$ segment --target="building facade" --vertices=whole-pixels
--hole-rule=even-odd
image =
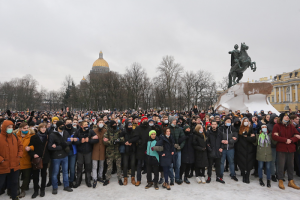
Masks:
[[[269,80],[267,77],[262,78],[257,82],[271,82],[273,86],[273,88],[272,92],[268,97],[269,102],[280,112],[288,111],[290,109],[293,111],[300,109],[299,95],[300,91],[299,92],[300,76],[299,78],[300,73],[300,69],[298,69],[291,72],[276,75],[272,80],[271,76]]]

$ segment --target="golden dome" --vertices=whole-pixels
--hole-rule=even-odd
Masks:
[[[85,81],[86,80],[84,76],[83,77],[82,81]]]
[[[100,51],[99,56],[99,58],[93,63],[93,67],[100,67],[98,66],[103,67],[109,67],[108,63],[103,59],[103,55],[102,51]]]

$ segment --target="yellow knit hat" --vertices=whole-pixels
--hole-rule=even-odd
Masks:
[[[60,121],[59,120],[59,118],[57,117],[53,117],[52,120],[52,124],[54,120]]]

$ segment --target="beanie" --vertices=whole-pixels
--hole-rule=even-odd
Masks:
[[[151,130],[149,133],[149,135],[150,137],[152,133],[155,133],[156,135],[156,131],[155,130]]]
[[[57,117],[53,117],[52,120],[52,124],[54,120],[59,121],[59,118]]]
[[[190,126],[186,124],[185,126],[184,124],[183,130],[186,131],[186,129],[190,128]]]
[[[147,117],[143,117],[141,118],[141,122],[142,124],[144,120],[147,120],[148,122],[148,118]]]
[[[56,124],[57,127],[61,127],[59,126],[64,125],[64,122],[62,121],[58,121]]]

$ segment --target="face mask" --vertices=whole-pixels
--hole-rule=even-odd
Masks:
[[[155,124],[151,123],[150,122],[149,126],[153,126]]]
[[[166,135],[167,138],[171,137],[169,136],[171,135]]]
[[[141,120],[138,120],[138,122],[141,122]]]
[[[210,114],[210,112],[207,113]]]
[[[203,133],[203,131],[199,130],[199,133]]]
[[[231,123],[226,123],[226,126],[229,126],[227,127],[231,126]]]
[[[165,119],[164,124],[168,124],[168,120],[166,120]]]
[[[218,111],[214,112],[217,113],[218,113]]]
[[[265,133],[267,133],[267,128],[262,128],[262,131]]]
[[[244,126],[248,126],[248,122],[244,122]]]
[[[175,125],[173,124],[170,125],[173,127],[175,127]]]
[[[160,123],[160,120],[156,121],[159,123]]]
[[[111,119],[111,117],[108,118]]]
[[[103,128],[104,125],[101,123],[100,125],[99,123],[99,128]]]
[[[22,134],[26,134],[24,135],[28,134],[29,131],[22,131]]]
[[[94,119],[95,119],[95,117],[91,118]]]
[[[128,131],[131,131],[132,129],[133,128],[128,128]]]
[[[296,126],[298,124],[295,122],[292,123]]]
[[[283,120],[284,124],[285,123],[289,122],[289,120]]]
[[[204,111],[201,111],[201,113],[204,113]]]
[[[59,128],[60,130],[64,130],[65,128],[65,126],[60,126]]]
[[[53,124],[53,127],[56,128],[56,124]]]
[[[7,134],[11,134],[13,132],[13,128],[8,128],[6,131]]]
[[[73,128],[72,127],[72,124],[68,124],[65,126],[69,129]]]
[[[89,130],[89,127],[84,127],[85,132],[86,131]]]

